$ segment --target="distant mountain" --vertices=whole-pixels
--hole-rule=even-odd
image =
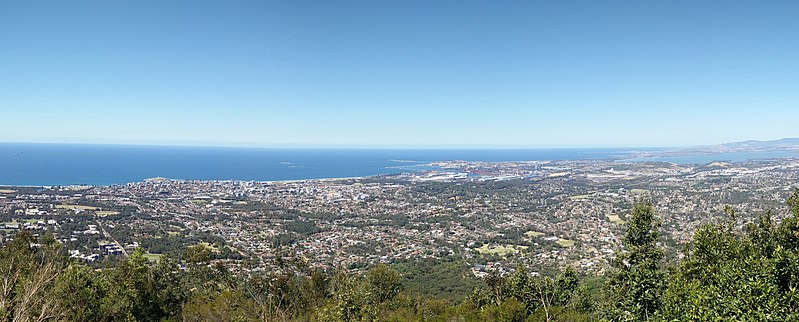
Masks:
[[[782,138],[784,139],[764,141],[751,140],[739,142],[734,142],[714,145],[698,146],[679,148],[666,149],[657,151],[648,151],[635,153],[633,157],[641,158],[664,157],[676,157],[726,153],[749,152],[759,152],[786,151],[799,152],[799,138]]]
[[[763,141],[751,140],[739,142],[735,142],[718,145],[720,147],[738,151],[753,151],[776,150],[782,150],[789,149],[791,150],[799,148],[799,138],[782,138],[784,139],[777,140]]]

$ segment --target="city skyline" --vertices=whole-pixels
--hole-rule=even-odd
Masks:
[[[483,147],[543,148],[560,147],[655,147],[690,146],[750,140],[770,140],[797,136],[792,120],[799,118],[799,47],[790,31],[799,30],[799,4],[792,2],[754,3],[733,1],[722,4],[683,2],[656,3],[424,2],[339,2],[335,3],[241,2],[235,5],[209,2],[80,2],[0,3],[0,34],[6,42],[0,52],[0,110],[5,121],[0,129],[0,142],[27,142],[268,147],[375,147],[382,148]]]

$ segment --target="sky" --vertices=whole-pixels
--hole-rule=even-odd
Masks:
[[[799,1],[287,1],[160,1],[156,0],[40,1],[0,1],[0,142],[35,142],[294,147],[650,147],[710,144],[754,139],[765,140],[799,136]]]

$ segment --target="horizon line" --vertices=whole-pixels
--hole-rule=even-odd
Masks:
[[[435,149],[448,150],[466,149],[483,150],[520,150],[551,149],[655,149],[692,147],[688,145],[651,146],[629,145],[544,145],[526,146],[510,145],[506,146],[498,145],[344,145],[322,144],[268,144],[224,143],[154,143],[132,142],[115,143],[105,142],[52,142],[30,141],[0,141],[0,144],[9,145],[65,145],[88,146],[170,147],[181,148],[220,148],[243,149],[284,149],[309,150],[313,149],[326,150],[342,149],[363,150],[431,150]]]
[[[501,145],[391,145],[343,144],[339,145],[329,144],[302,144],[276,143],[270,144],[226,142],[103,142],[69,142],[47,141],[10,141],[0,140],[0,144],[39,145],[70,145],[93,146],[127,146],[150,147],[199,148],[261,149],[308,149],[330,150],[337,149],[370,150],[430,150],[434,149],[447,150],[465,149],[484,150],[511,150],[560,149],[662,149],[685,148],[703,147],[735,143],[756,142],[764,142],[797,139],[799,138],[782,138],[769,140],[748,140],[707,144],[679,145],[627,145],[619,144],[599,145],[593,144],[579,145],[532,145],[528,146],[512,145],[505,146]]]

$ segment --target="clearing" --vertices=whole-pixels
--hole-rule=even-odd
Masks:
[[[504,245],[506,246],[496,245],[491,248],[488,244],[484,244],[484,245],[476,249],[480,254],[496,254],[502,256],[504,256],[510,253],[519,251],[524,250],[528,248],[528,246],[516,245]]]
[[[612,222],[617,224],[622,225],[626,223],[627,222],[622,219],[621,219],[619,215],[607,215],[607,218]]]
[[[68,205],[57,205],[56,208],[61,209],[81,210],[97,210],[101,208],[91,206],[75,205],[70,205],[66,204]]]
[[[149,261],[158,263],[164,255],[162,254],[146,253],[148,254],[143,254],[143,257]]]
[[[536,231],[529,231],[525,233],[525,235],[532,238],[539,237],[544,235],[544,233]]]
[[[573,247],[575,244],[575,242],[571,240],[565,239],[558,239],[560,240],[556,241],[557,244],[562,247]]]

